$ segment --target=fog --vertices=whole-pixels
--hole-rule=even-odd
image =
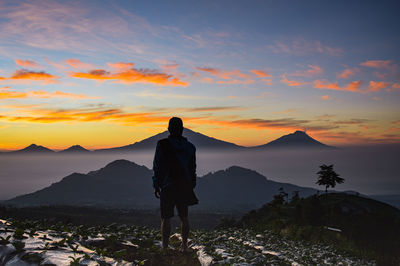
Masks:
[[[316,173],[319,169],[320,164],[334,164],[334,170],[345,179],[345,183],[339,185],[334,189],[342,191],[354,190],[364,194],[400,194],[400,177],[399,170],[400,146],[354,147],[320,151],[249,151],[233,152],[197,151],[198,176],[204,175],[209,172],[225,169],[233,165],[237,165],[255,170],[264,175],[269,179],[276,181],[317,188],[315,182],[317,177]],[[129,154],[79,154],[25,155],[15,155],[7,154],[0,156],[0,201],[19,195],[32,192],[59,181],[64,177],[74,172],[84,173],[104,167],[108,163],[117,159],[126,159],[151,168],[154,151],[131,153]]]

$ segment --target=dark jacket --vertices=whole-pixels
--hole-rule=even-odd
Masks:
[[[168,140],[172,148],[175,152],[177,158],[185,173],[185,176],[190,183],[191,183],[193,188],[196,186],[196,165],[195,146],[191,143],[184,137],[177,138],[169,136]],[[166,151],[163,151],[162,146],[159,141],[157,144],[153,164],[153,187],[163,189],[167,187],[172,186],[171,177],[168,176],[169,170],[166,155]]]

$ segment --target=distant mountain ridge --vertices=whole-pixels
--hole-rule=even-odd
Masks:
[[[251,148],[258,148],[256,149],[267,148],[327,148],[331,147],[316,140],[311,137],[303,131],[295,131],[294,133],[288,134],[281,137],[266,144],[253,147]]]
[[[294,149],[303,148],[301,149],[319,148],[324,149],[333,147],[322,143],[314,139],[304,132],[302,131],[298,131],[281,137],[277,139],[262,145],[247,147],[242,146],[229,142],[217,139],[191,130],[185,127],[183,134],[189,141],[195,145],[198,150],[229,150],[240,151],[254,149],[264,150],[280,148]],[[99,153],[104,152],[130,152],[148,150],[154,150],[158,141],[169,136],[169,131],[165,131],[129,145],[117,147],[93,150],[93,152]],[[33,144],[25,148],[17,151],[5,152],[2,154],[13,153],[55,152],[54,151],[45,147]],[[87,152],[90,151],[79,145],[75,145],[66,149],[58,152],[60,153]]]
[[[159,207],[159,202],[152,193],[152,171],[146,167],[126,160],[116,160],[97,170],[86,174],[74,173],[65,177],[60,181],[38,191],[28,194],[19,196],[7,201],[5,203],[20,206],[55,205],[76,205],[83,206],[92,205],[127,208],[152,209]],[[301,196],[306,196],[316,193],[316,189],[303,187],[269,180],[264,176],[255,171],[237,166],[233,166],[225,170],[221,170],[198,178],[196,192],[200,200],[200,204],[194,208],[200,209],[231,210],[248,210],[259,207],[271,200],[281,186],[290,195],[295,191],[299,191]]]
[[[50,149],[43,146],[38,145],[34,144],[32,144],[20,150],[9,152],[12,153],[50,153],[54,152],[54,151]]]
[[[79,145],[74,145],[66,149],[60,151],[58,152],[65,153],[75,153],[86,152],[90,152],[90,151]]]
[[[184,128],[183,135],[185,137],[198,148],[209,149],[245,149],[245,147],[237,145],[236,144],[224,141],[211,137],[205,135],[191,130],[187,128]],[[169,136],[169,131],[165,131],[140,141],[127,145],[119,147],[105,149],[95,150],[96,151],[130,151],[155,149],[156,145],[158,141]]]

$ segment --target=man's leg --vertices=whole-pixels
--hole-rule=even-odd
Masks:
[[[187,249],[187,242],[189,234],[189,224],[188,217],[180,217],[181,221],[181,227],[182,245],[182,251],[186,251]]]
[[[168,250],[169,240],[171,229],[170,218],[162,218],[161,223],[162,244],[163,250]]]

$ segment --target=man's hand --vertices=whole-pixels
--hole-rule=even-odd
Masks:
[[[154,190],[154,194],[156,198],[160,198],[160,189],[159,188],[155,188]]]

